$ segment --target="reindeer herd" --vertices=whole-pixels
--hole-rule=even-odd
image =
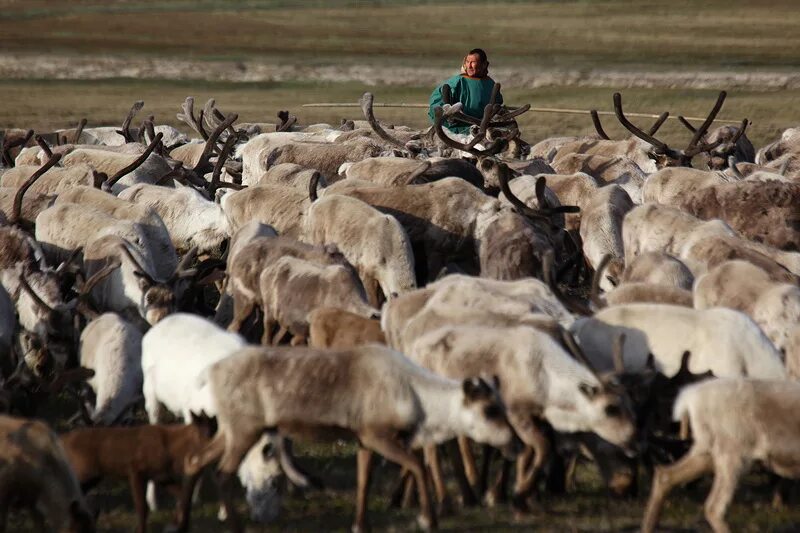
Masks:
[[[296,464],[291,439],[355,439],[358,445],[354,532],[366,530],[371,467],[375,453],[402,468],[394,501],[419,501],[418,527],[430,530],[453,507],[441,461],[447,458],[463,506],[509,501],[515,513],[528,513],[538,491],[566,491],[580,455],[594,460],[611,494],[634,495],[641,466],[653,481],[641,530],[654,531],[669,491],[708,472],[715,476],[704,514],[714,531],[729,531],[724,518],[740,476],[754,463],[784,478],[800,477],[800,323],[800,132],[791,128],[777,141],[756,151],[745,134],[748,123],[709,129],[726,98],[723,91],[703,124],[686,122],[688,145],[680,150],[655,137],[667,114],[645,130],[627,120],[619,93],[614,95],[616,117],[632,136],[612,141],[593,112],[596,135],[550,138],[531,146],[521,139],[515,118],[529,109],[489,105],[479,120],[449,102],[435,112],[435,125],[423,131],[382,123],[375,118],[371,93],[360,99],[366,120],[299,126],[296,116],[281,111],[278,123],[241,123],[210,101],[197,113],[189,96],[177,117],[195,131],[195,139],[147,117],[137,129],[132,124],[144,103],[136,102],[120,128],[86,126],[46,133],[4,130],[0,178],[0,410],[0,530],[12,508],[27,507],[39,528],[92,532],[97,511],[87,503],[86,492],[106,476],[128,481],[141,532],[164,486],[175,494],[177,530],[189,529],[194,486],[206,470],[216,470],[222,515],[235,532],[244,529],[233,498],[239,477],[253,521],[270,522],[280,514],[283,481],[311,491],[321,482]],[[442,121],[457,119],[473,124],[467,137],[447,132]],[[36,419],[52,404],[61,406],[45,423]]]

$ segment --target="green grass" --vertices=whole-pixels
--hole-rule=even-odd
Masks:
[[[455,513],[440,520],[441,531],[543,531],[557,533],[568,531],[637,531],[644,509],[645,499],[621,500],[606,497],[595,468],[587,463],[578,467],[576,492],[563,496],[547,496],[536,502],[530,515],[515,518],[509,505],[501,504],[494,508],[481,507],[466,509],[456,508]],[[249,526],[251,531],[348,531],[353,520],[355,507],[355,445],[332,443],[299,446],[298,460],[302,466],[319,475],[327,485],[324,490],[284,496],[281,515],[277,522],[263,527]],[[752,473],[743,480],[727,518],[733,530],[747,532],[790,531],[800,526],[800,507],[790,505],[779,511],[771,510],[768,478],[764,474]],[[377,459],[368,509],[373,531],[412,531],[417,509],[388,509],[388,499],[399,472],[395,466],[383,465]],[[706,478],[689,487],[675,490],[667,501],[660,525],[670,531],[692,531],[703,527],[702,504],[710,488],[710,478]],[[99,531],[116,532],[130,531],[136,520],[126,482],[106,480],[91,493],[94,503],[102,510],[98,522]],[[192,507],[192,531],[218,531],[223,528],[216,519],[217,505],[213,483],[206,480],[201,491],[201,501]],[[171,503],[167,499],[160,510],[149,517],[151,530],[160,531],[172,521]],[[23,514],[11,513],[10,531],[32,531],[31,525]],[[645,496],[649,491],[649,481],[642,473],[640,480]],[[448,485],[451,498],[457,494],[455,484]],[[240,496],[238,509],[245,516],[246,509]]]
[[[682,0],[658,3],[646,1],[497,2],[377,2],[333,1],[291,2],[274,0],[234,2],[212,1],[190,2],[7,2],[2,12],[3,30],[0,34],[0,49],[23,52],[126,53],[204,57],[241,57],[290,61],[368,61],[384,64],[452,64],[474,45],[486,47],[494,64],[555,68],[617,67],[658,69],[668,67],[687,69],[792,69],[800,65],[800,11],[791,0],[760,2],[710,0],[705,2]]]

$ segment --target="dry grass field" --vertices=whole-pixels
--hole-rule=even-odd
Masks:
[[[223,111],[239,113],[240,121],[273,121],[278,110],[289,109],[304,123],[327,122],[338,126],[340,118],[361,118],[359,109],[301,108],[309,102],[355,102],[366,89],[374,93],[378,102],[426,102],[432,87],[411,76],[391,83],[323,82],[299,78],[282,81],[240,83],[181,79],[148,79],[108,76],[103,79],[54,79],[36,74],[37,56],[155,58],[212,62],[262,61],[277,65],[359,65],[391,71],[394,66],[457,67],[463,52],[477,45],[488,49],[493,66],[526,72],[589,71],[622,71],[644,76],[664,71],[758,73],[794,73],[800,66],[800,12],[795,1],[750,2],[746,1],[573,1],[487,2],[481,1],[225,0],[107,1],[0,0],[0,56],[24,57],[32,65],[24,75],[0,75],[0,129],[16,127],[45,131],[75,125],[85,116],[91,125],[120,124],[133,100],[145,100],[144,114],[189,131],[175,117],[186,95],[201,103],[212,96]],[[445,531],[634,531],[641,517],[650,482],[641,477],[642,496],[633,502],[608,499],[591,464],[578,468],[578,492],[564,497],[544,497],[531,516],[515,521],[508,505],[460,511],[440,522]],[[355,461],[353,444],[308,444],[299,447],[299,461],[328,484],[324,491],[286,496],[280,521],[259,531],[313,531],[348,530],[354,511]],[[721,87],[690,88],[661,83],[649,88],[579,86],[519,87],[500,79],[507,103],[548,107],[611,110],[613,90],[622,90],[627,110],[705,116]],[[720,116],[738,121],[747,116],[753,123],[747,133],[757,147],[776,138],[786,127],[800,125],[800,89],[762,88],[753,84],[732,89]],[[728,519],[735,531],[800,531],[800,507],[791,504],[781,511],[772,510],[766,476],[754,473],[741,485]],[[705,530],[701,506],[710,484],[705,480],[687,489],[674,492],[661,523],[672,531]],[[95,500],[103,510],[97,526],[103,531],[130,531],[136,522],[126,484],[106,482],[95,491]],[[520,121],[523,137],[532,143],[553,135],[577,135],[593,131],[589,116],[528,113]],[[415,511],[386,510],[396,469],[378,468],[370,509],[374,531],[410,529]],[[208,482],[203,502],[194,507],[194,531],[219,531],[213,489]],[[422,128],[428,121],[423,109],[375,109],[379,119]],[[681,148],[690,136],[676,121],[668,121],[659,136]],[[170,511],[162,510],[150,517],[153,530],[162,530],[170,521]],[[611,116],[602,121],[612,138],[628,135]],[[16,515],[10,524],[10,531],[32,531],[28,520]]]

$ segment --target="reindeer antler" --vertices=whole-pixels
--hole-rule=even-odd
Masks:
[[[202,111],[199,119],[194,116],[194,99],[192,96],[188,96],[182,105],[183,113],[178,113],[176,117],[188,125],[194,130],[199,133],[204,141],[208,140],[208,135],[204,128],[202,120]]]
[[[135,142],[135,141],[130,131],[130,125],[133,119],[138,112],[142,109],[144,105],[144,101],[140,100],[135,102],[132,106],[129,112],[122,125],[121,130],[117,130],[118,134],[122,135],[126,142]]]
[[[390,144],[398,147],[403,150],[412,151],[412,147],[393,137],[386,132],[378,122],[374,116],[373,107],[374,95],[369,92],[365,92],[360,99],[361,108],[370,126],[379,137]]]

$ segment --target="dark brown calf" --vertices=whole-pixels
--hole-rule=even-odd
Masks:
[[[149,480],[166,485],[175,492],[178,499],[176,513],[177,531],[188,530],[192,494],[199,475],[184,476],[184,461],[187,456],[198,453],[210,439],[216,429],[210,418],[203,416],[192,416],[192,424],[148,425],[133,427],[87,428],[74,430],[61,436],[62,443],[70,463],[85,493],[104,477],[128,478],[138,518],[138,533],[146,531],[148,509],[145,499],[146,485]]]

